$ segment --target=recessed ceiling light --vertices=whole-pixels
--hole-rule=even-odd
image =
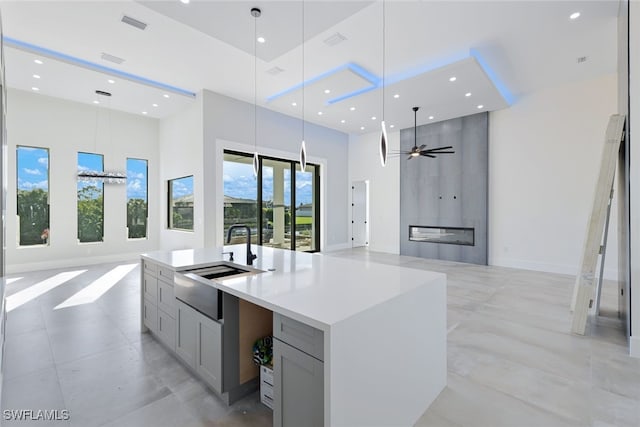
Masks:
[[[260,43],[265,43],[266,39],[263,37],[258,37],[257,40]]]
[[[326,94],[328,94],[332,91],[329,89],[325,89],[324,92]]]
[[[345,123],[347,121],[343,119],[342,118],[341,123]]]
[[[34,73],[33,78],[38,79],[42,78],[40,76],[40,75],[35,74]]]
[[[181,3],[185,4],[189,4],[190,2],[190,0],[180,0]]]
[[[392,124],[391,126],[390,124],[390,128],[394,128],[396,126]]]
[[[158,104],[155,103],[151,105],[154,107],[158,107]]]
[[[352,107],[354,106],[350,107],[350,111],[354,111],[356,108],[357,107]]]
[[[143,116],[144,115],[147,115],[148,113],[146,111],[142,111]]]
[[[458,79],[454,76],[453,76],[449,78],[449,81],[452,82],[456,81]]]
[[[40,89],[36,87],[32,87],[32,90],[35,91],[39,91]]]
[[[571,14],[569,18],[572,20],[574,20],[580,17],[581,15],[581,13],[579,12],[575,12]]]
[[[107,80],[109,84],[114,84],[115,82],[115,80],[111,79],[109,79]]]
[[[397,99],[401,96],[399,94],[395,94],[393,97],[396,99]]]
[[[484,106],[481,104],[480,103],[477,107],[478,109],[482,109]]]
[[[324,113],[321,111],[320,111],[316,114],[321,115]]]
[[[434,116],[429,116],[429,118],[428,116],[429,120],[433,120],[434,118]]]
[[[371,119],[372,120],[376,120],[376,116],[372,116]]]
[[[297,107],[297,103],[295,101],[290,104],[295,107],[296,105]]]
[[[40,59],[35,59],[34,61],[35,63],[40,65],[43,64],[43,61],[39,60]]]
[[[465,95],[465,97],[469,97],[473,94],[471,92],[467,92]]]
[[[98,100],[94,100],[93,103],[95,104],[99,104],[99,101]]]
[[[362,125],[360,129],[362,130],[365,130],[365,127],[363,126]]]

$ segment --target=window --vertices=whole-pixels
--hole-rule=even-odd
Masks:
[[[98,180],[84,179],[77,182],[77,225],[78,241],[82,243],[93,242],[102,242],[104,235],[104,185],[102,181]],[[87,153],[78,152],[78,170],[83,171],[90,170],[99,172],[103,172],[103,156],[99,154]]]
[[[194,226],[193,217],[194,196],[193,187],[193,176],[187,176],[185,177],[169,180],[168,185],[169,191],[168,198],[169,202],[168,223],[170,229],[188,230],[192,231]]]
[[[235,224],[246,224],[252,229],[252,243],[257,245],[258,241],[257,191],[258,189],[256,179],[253,174],[252,157],[241,154],[229,153],[225,152],[223,165],[224,197],[224,236],[226,236],[229,226]],[[243,230],[236,230],[231,241],[233,243],[245,242],[246,237],[242,236]]]
[[[45,245],[49,243],[49,150],[45,148],[17,146],[17,196],[18,234],[18,244],[22,246]]]
[[[148,206],[147,196],[148,190],[147,178],[148,172],[148,164],[147,160],[131,158],[127,158],[127,227],[129,239],[147,238]]]
[[[300,165],[296,161],[260,156],[260,169],[258,179],[254,178],[252,166],[252,155],[238,152],[225,151],[223,167],[224,211],[224,226],[225,236],[230,224],[239,223],[248,225],[252,231],[252,243],[273,247],[304,251],[320,251],[319,240],[320,231],[319,204],[319,177],[320,169],[318,165],[308,164],[304,172],[300,170]],[[244,242],[245,238],[239,230],[230,243]]]

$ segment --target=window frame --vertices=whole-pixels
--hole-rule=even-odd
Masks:
[[[194,232],[195,226],[195,222],[193,217],[192,222],[192,229],[173,227],[173,213],[172,182],[187,178],[191,178],[193,181],[193,186],[195,186],[195,179],[193,174],[191,175],[187,175],[167,180],[167,228],[168,230],[188,232]],[[192,208],[195,213],[195,188],[193,188],[194,203]]]
[[[76,217],[77,233],[76,238],[79,245],[94,244],[99,244],[104,243],[105,235],[105,193],[104,182],[101,182],[102,204],[101,211],[102,209],[102,233],[101,240],[91,241],[81,241],[79,236],[80,218],[78,210],[78,203],[79,201],[77,196],[78,186],[79,182],[77,180],[76,185]],[[100,172],[104,172],[104,154],[95,153],[83,151],[78,151],[76,158],[76,163],[79,168],[79,158],[80,154],[85,154],[89,155],[100,156],[102,165]]]
[[[21,244],[20,228],[19,201],[18,201],[20,189],[19,188],[19,174],[20,168],[18,155],[20,148],[45,150],[47,154],[47,165],[46,169],[47,173],[46,177],[47,183],[47,201],[46,206],[47,226],[45,230],[49,231],[51,227],[50,202],[51,197],[50,184],[50,147],[42,147],[30,145],[24,145],[20,144],[16,146],[16,215],[17,219],[16,223],[18,231],[16,235],[17,240],[16,244],[18,248],[41,247],[46,247],[50,246],[50,237],[47,235],[46,243],[28,244]]]
[[[135,241],[140,240],[149,240],[149,185],[148,180],[149,164],[149,160],[135,157],[126,157],[127,184],[126,205],[126,216],[127,240],[131,240]],[[129,200],[128,191],[129,179],[128,175],[129,169],[129,160],[141,161],[145,161],[145,192],[146,200],[145,223],[145,237],[130,237],[129,225],[129,213],[128,208]]]

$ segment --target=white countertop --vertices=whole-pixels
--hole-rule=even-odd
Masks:
[[[252,267],[265,272],[256,275],[218,279],[214,282],[205,279],[201,280],[233,295],[323,330],[328,331],[332,325],[384,302],[392,299],[421,286],[446,286],[445,274],[369,262],[343,259],[335,257],[252,245],[252,252],[258,255]],[[142,254],[143,258],[162,264],[177,271],[200,267],[228,259],[228,255],[222,255],[223,247],[170,251],[159,251]],[[246,265],[245,245],[224,246],[224,251],[234,251],[234,263],[240,266]]]

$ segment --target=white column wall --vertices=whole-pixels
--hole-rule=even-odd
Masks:
[[[17,90],[9,89],[7,117],[8,161],[6,240],[6,261],[8,273],[88,264],[92,263],[135,259],[139,253],[156,248],[158,243],[158,175],[158,120],[83,104]],[[105,206],[104,242],[78,244],[77,237],[77,151],[104,154],[104,167],[106,171],[126,171],[126,157],[148,159],[149,208],[148,239],[132,240],[127,239],[126,218],[126,185],[105,184],[104,194]],[[17,245],[16,180],[16,145],[23,145],[49,148],[50,230],[50,245],[21,247]],[[96,108],[100,108],[99,117],[104,123],[104,115],[110,114],[110,135],[105,135],[103,127],[95,139]]]
[[[349,146],[349,179],[346,185],[350,188],[352,181],[369,181],[369,250],[374,251],[398,254],[400,249],[400,238],[399,234],[400,222],[399,206],[400,202],[400,177],[399,166],[402,159],[397,156],[389,157],[386,166],[382,167],[379,156],[379,132],[373,132],[361,135],[350,135]],[[388,132],[388,142],[389,152],[399,150],[400,136],[399,131]],[[349,208],[348,213],[349,235],[351,237],[351,191],[349,191]]]
[[[580,81],[522,96],[511,108],[490,113],[489,220],[489,264],[503,266],[570,274],[577,274],[589,215],[592,205],[606,128],[610,115],[617,112],[617,76],[613,74],[590,80]],[[605,278],[617,280],[617,215],[614,204],[611,219],[605,269]]]
[[[205,184],[203,180],[204,161],[203,156],[203,116],[202,97],[200,93],[195,102],[184,110],[160,122],[160,132],[159,141],[161,166],[160,171],[160,198],[161,202],[159,211],[160,223],[160,249],[175,250],[175,249],[200,248],[204,246],[204,204]],[[194,231],[174,230],[168,228],[168,180],[193,175],[194,179]]]

